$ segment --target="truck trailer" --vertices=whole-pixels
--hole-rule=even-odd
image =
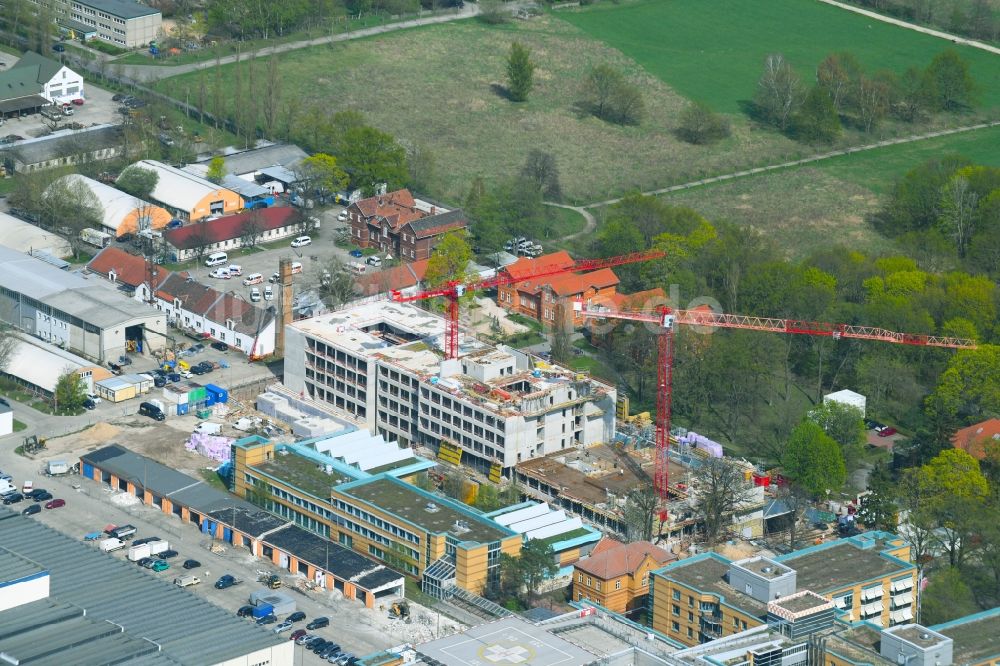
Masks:
[[[112,235],[103,231],[91,228],[83,228],[80,233],[80,237],[83,242],[99,248],[104,248],[109,246],[115,238]]]
[[[100,541],[100,549],[104,552],[110,552],[124,548],[126,543],[117,538],[111,538]]]

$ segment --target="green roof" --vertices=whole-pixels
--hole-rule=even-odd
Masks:
[[[335,470],[329,473],[322,469],[320,464],[301,456],[291,453],[286,455],[277,454],[269,461],[251,467],[280,481],[296,487],[309,494],[324,499],[329,499],[331,495],[331,487],[338,484],[354,480],[340,473]]]

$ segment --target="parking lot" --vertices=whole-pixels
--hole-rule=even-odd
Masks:
[[[112,93],[97,87],[88,82],[84,84],[85,103],[81,106],[73,106],[74,115],[62,117],[61,126],[74,122],[85,126],[120,122],[121,116],[118,112],[119,104],[112,101]],[[47,134],[51,131],[39,113],[21,118],[7,119],[0,131],[0,136],[16,135],[26,138],[38,137]],[[17,56],[0,51],[0,69],[8,69],[19,60]],[[61,55],[57,53],[43,54],[58,61]]]
[[[45,461],[57,456],[48,456],[34,460],[13,454],[17,437],[0,438],[0,458],[3,471],[13,476],[18,487],[26,479],[32,479],[36,488],[43,488],[66,501],[66,506],[41,512],[30,517],[72,537],[82,539],[85,534],[102,530],[109,524],[130,524],[138,528],[134,538],[157,536],[169,542],[171,549],[178,551],[168,570],[160,572],[146,571],[148,575],[172,582],[179,575],[194,574],[203,582],[183,589],[232,612],[247,604],[250,593],[264,588],[256,580],[260,572],[280,574],[283,584],[282,590],[296,601],[297,609],[306,613],[307,618],[285,634],[305,626],[311,618],[326,616],[330,618],[330,627],[308,632],[336,642],[355,655],[364,655],[403,643],[431,639],[439,632],[436,614],[411,604],[414,620],[410,625],[388,619],[385,608],[368,609],[358,602],[341,599],[339,592],[301,591],[293,584],[296,577],[225,543],[225,553],[211,552],[212,541],[199,532],[194,525],[182,523],[178,517],[141,505],[137,499],[78,476],[46,477],[41,473]],[[315,664],[326,663],[305,648],[297,647],[296,664]],[[215,589],[214,584],[222,574],[230,574],[244,582],[224,590]],[[455,624],[446,618],[441,618],[441,634],[454,632]],[[187,558],[201,562],[201,567],[186,572],[181,566]],[[107,554],[133,566],[127,559],[127,548]],[[15,510],[25,508],[29,503],[24,502],[7,507]],[[260,630],[272,631],[276,625],[268,625]],[[149,429],[155,431],[165,426]]]

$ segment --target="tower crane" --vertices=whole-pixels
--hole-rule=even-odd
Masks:
[[[668,457],[672,398],[673,334],[675,325],[697,326],[711,329],[728,328],[827,337],[835,339],[857,339],[920,346],[967,349],[976,348],[973,340],[950,337],[896,332],[876,327],[718,313],[706,309],[682,310],[661,306],[652,311],[616,310],[575,301],[574,311],[586,318],[627,320],[651,324],[661,329],[658,337],[657,396],[655,431],[655,443],[656,447],[654,485],[660,505],[660,520],[665,523],[669,484]]]
[[[590,271],[665,257],[665,252],[658,249],[606,258],[577,260],[568,266],[542,265],[529,274],[515,277],[505,271],[488,278],[466,282],[458,281],[450,281],[438,287],[411,295],[405,295],[396,289],[391,292],[392,301],[404,303],[442,297],[448,299],[448,309],[446,317],[445,354],[447,359],[456,359],[458,355],[459,300],[465,293],[510,285],[566,273]]]

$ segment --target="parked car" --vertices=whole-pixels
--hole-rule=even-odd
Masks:
[[[209,273],[209,277],[219,279],[225,279],[227,280],[232,278],[231,274],[227,268],[217,268]]]
[[[274,633],[281,633],[287,630],[289,630],[293,627],[293,623],[286,620],[276,625],[274,629],[273,628]]]
[[[22,515],[32,515],[41,512],[41,506],[37,504],[34,504],[27,507],[22,511]]]
[[[144,568],[151,568],[155,562],[157,558],[149,557],[143,557],[136,561],[136,564]]]
[[[87,398],[83,403],[83,407],[88,410],[93,410],[97,408],[97,403],[91,399]]]
[[[162,540],[159,536],[152,536],[150,537],[146,537],[134,540],[132,543],[134,545],[144,545],[144,544]]]
[[[358,258],[362,257],[363,255],[362,251],[358,249],[354,249],[349,252],[350,256]]]
[[[234,576],[226,574],[222,576],[216,581],[215,586],[216,589],[225,589],[232,586],[236,584],[236,580]]]
[[[52,46],[53,51],[61,53],[66,51],[66,47],[62,44],[57,43]]]
[[[165,550],[158,554],[160,558],[165,560],[177,557],[179,553],[175,550],[167,549],[169,550]]]
[[[149,417],[157,421],[165,421],[165,415],[159,407],[148,402],[144,402],[140,404],[138,413]]]
[[[299,629],[291,633],[289,639],[298,643],[298,639],[307,635],[306,631],[303,629]]]
[[[318,640],[319,637],[315,636],[316,635],[306,633],[305,635],[301,636],[295,640],[296,644],[301,645],[305,645],[309,644],[315,640]]]
[[[253,613],[254,606],[248,605],[244,605],[238,609],[237,614],[238,617],[251,617]]]
[[[84,105],[85,101],[83,98],[76,98],[72,100],[72,104],[77,106],[81,106]]]
[[[205,346],[204,344],[200,343],[195,343],[195,344],[190,347],[190,348],[194,353],[198,353],[204,350]]]
[[[306,614],[301,611],[296,611],[291,614],[287,617],[287,621],[292,622],[292,623],[301,621],[306,618]]]
[[[320,640],[310,644],[308,648],[315,653],[318,654],[324,650],[327,646],[332,644],[332,641],[325,639]]]
[[[62,507],[66,504],[65,500],[61,499],[53,499],[45,504],[45,509],[53,509]]]
[[[170,372],[172,373],[168,373],[166,377],[169,382],[179,382],[181,379],[181,374],[174,372]]]
[[[34,501],[47,500],[52,499],[52,495],[46,490],[41,488],[36,488],[25,494]]]
[[[276,615],[271,614],[260,617],[256,620],[256,624],[261,626],[271,624],[277,621]]]
[[[229,347],[227,343],[219,341],[214,341],[216,342],[212,342],[210,346],[215,349],[224,352],[228,351]]]
[[[190,372],[195,375],[201,375],[206,374],[205,369],[199,365],[195,365],[197,366],[192,366]]]
[[[193,569],[201,567],[201,563],[198,561],[193,559],[189,559],[184,561],[182,567],[187,570]]]
[[[8,494],[3,497],[3,504],[6,505],[14,504],[20,502],[24,500],[24,494],[17,492],[12,493]]]
[[[291,247],[295,248],[302,247],[306,246],[311,244],[311,237],[307,236],[300,236],[291,241]]]
[[[892,427],[886,427],[878,432],[878,437],[889,437],[893,435],[897,434],[897,430]]]
[[[154,571],[159,572],[164,571],[170,568],[169,563],[162,559],[157,559],[150,568]]]
[[[328,617],[322,616],[314,619],[306,625],[306,629],[311,630],[322,628],[329,626],[330,621]]]

